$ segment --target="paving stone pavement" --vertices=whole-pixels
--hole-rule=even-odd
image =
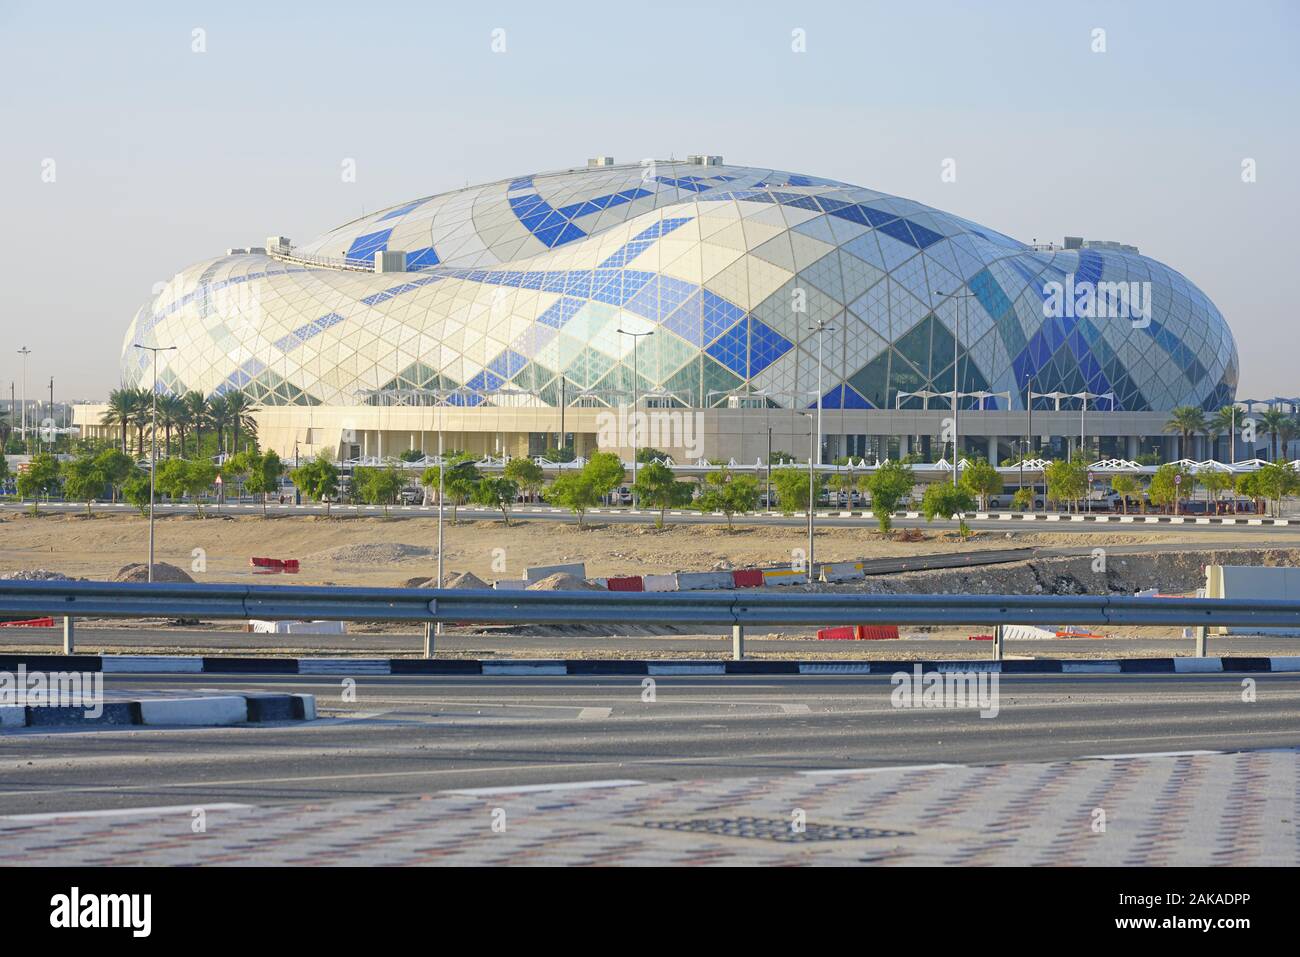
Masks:
[[[0,817],[0,854],[7,863],[71,866],[96,865],[778,865],[1290,865],[1300,865],[1300,753],[1289,749],[973,766],[944,765],[664,783],[590,782],[539,790],[453,792],[334,803],[215,807],[207,812],[206,831],[194,833],[190,805],[123,815],[28,819]],[[799,811],[807,825],[796,830]]]

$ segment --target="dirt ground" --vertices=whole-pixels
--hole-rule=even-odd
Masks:
[[[195,580],[393,586],[435,570],[436,519],[344,516],[168,516],[157,518],[156,559],[190,571]],[[468,571],[487,581],[521,577],[527,566],[585,561],[588,576],[710,570],[789,562],[796,549],[806,549],[806,531],[798,526],[739,526],[730,534],[724,525],[669,525],[661,531],[647,525],[592,523],[580,532],[575,523],[515,518],[507,529],[500,520],[464,519],[457,525],[446,524],[446,572]],[[105,581],[126,564],[145,560],[148,522],[136,515],[30,515],[11,512],[0,515],[0,573],[37,568]],[[873,529],[828,527],[817,532],[817,559],[832,561],[1028,546],[1053,548],[1184,544],[1192,555],[1215,548],[1300,546],[1300,535],[1272,531],[1262,540],[1259,530],[1239,532],[1087,533],[982,532],[964,540],[949,532],[923,532],[918,541],[884,540]],[[251,556],[300,559],[299,575],[254,576],[248,562]]]

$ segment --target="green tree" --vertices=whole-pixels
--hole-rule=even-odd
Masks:
[[[39,498],[43,495],[47,496],[57,491],[60,486],[61,467],[57,458],[52,453],[38,453],[32,457],[26,469],[19,472],[16,480],[17,490],[20,499],[32,498],[32,513],[37,515],[39,508]]]
[[[926,487],[922,497],[921,511],[928,523],[938,516],[943,518],[958,517],[960,535],[965,536],[971,534],[965,520],[965,513],[974,509],[974,495],[966,488],[960,485],[955,486],[947,482],[935,482]]]
[[[783,468],[772,472],[772,482],[777,492],[779,506],[784,515],[792,514],[797,510],[807,510],[809,506],[809,489],[810,481],[808,471],[798,468]],[[818,472],[812,482],[814,507],[825,485],[825,476]]]
[[[1137,496],[1141,490],[1141,484],[1135,475],[1128,474],[1119,474],[1112,476],[1110,483],[1112,490],[1121,496],[1122,513],[1127,514],[1127,504],[1128,498]]]
[[[474,485],[473,500],[478,504],[488,507],[496,507],[501,510],[506,527],[510,525],[509,509],[514,504],[519,492],[519,485],[513,480],[503,476],[484,476]]]
[[[212,463],[204,459],[192,460],[173,458],[159,464],[155,480],[155,493],[161,492],[170,496],[173,500],[180,501],[186,494],[192,499],[200,516],[202,515],[202,496],[210,490],[217,476],[217,469]],[[146,506],[148,492],[145,488]]]
[[[910,497],[915,486],[915,476],[911,468],[901,462],[887,461],[864,478],[864,484],[871,497],[872,511],[882,534],[888,534],[892,528],[892,515],[899,505]]]
[[[1289,462],[1267,463],[1257,470],[1257,488],[1261,497],[1274,500],[1274,516],[1280,516],[1282,499],[1300,490],[1300,475]]]
[[[1233,486],[1233,477],[1231,473],[1214,469],[1201,472],[1197,475],[1199,483],[1206,491],[1209,498],[1216,503],[1223,493]]]
[[[136,469],[124,482],[122,488],[123,496],[127,502],[137,508],[142,515],[148,515],[150,500],[150,485],[148,473],[141,469]]]
[[[639,467],[634,487],[638,500],[642,506],[658,509],[659,514],[655,524],[659,528],[663,527],[667,509],[689,505],[692,499],[693,489],[690,483],[677,481],[673,470],[667,466],[657,462],[651,462]]]
[[[136,470],[136,463],[130,456],[116,448],[108,448],[98,453],[94,458],[95,467],[102,473],[115,502],[123,484]]]
[[[452,506],[452,519],[454,525],[458,522],[458,507],[472,499],[482,475],[471,457],[464,453],[449,453],[443,457],[447,464],[446,476],[442,480],[443,491]],[[431,466],[423,472],[420,481],[423,486],[436,490],[439,488],[441,466]]]
[[[657,459],[665,461],[668,457],[667,453],[659,449],[647,446],[638,448],[636,455],[637,465],[650,463]]]
[[[1035,500],[1035,494],[1032,487],[1021,487],[1012,495],[1012,505],[1014,510],[1021,512],[1032,512]]]
[[[625,474],[623,463],[617,454],[606,452],[596,452],[589,458],[582,471],[587,474],[598,496],[604,496],[610,494],[624,482]]]
[[[339,470],[323,451],[315,459],[304,464],[290,473],[290,479],[298,489],[312,501],[326,503],[327,517],[330,513],[330,501],[337,496],[339,487]]]
[[[723,512],[727,519],[729,532],[734,530],[733,519],[734,514],[752,511],[756,508],[759,498],[759,486],[756,478],[749,475],[738,475],[723,469],[706,475],[699,501],[700,508],[707,511]]]
[[[967,462],[960,475],[959,484],[978,499],[982,508],[987,509],[989,497],[1001,494],[1004,487],[1002,476],[995,467],[982,458]]]
[[[1265,497],[1260,489],[1258,472],[1249,472],[1237,476],[1234,484],[1235,490],[1238,494],[1251,500],[1255,509],[1258,513],[1261,500]]]
[[[537,493],[545,482],[544,470],[531,458],[521,457],[512,459],[506,464],[503,475],[515,482],[519,488],[530,494]]]
[[[561,474],[544,490],[544,496],[547,501],[568,509],[578,516],[579,529],[584,527],[585,512],[599,503],[601,495],[597,490],[591,477],[584,468],[580,471]]]
[[[264,518],[267,511],[267,499],[272,492],[278,491],[281,477],[286,469],[277,453],[273,451],[262,453],[250,451],[245,453],[248,476],[245,487],[252,494],[261,494]]]
[[[87,518],[91,517],[93,501],[103,494],[109,483],[106,476],[97,463],[97,459],[88,453],[66,463],[63,467],[65,496],[72,501],[85,501]]]
[[[1150,482],[1147,494],[1153,503],[1160,506],[1174,505],[1176,509],[1179,502],[1191,496],[1194,484],[1193,474],[1184,467],[1171,463],[1166,463],[1158,468]]]
[[[1049,463],[1044,470],[1048,498],[1060,502],[1073,502],[1077,504],[1086,495],[1088,486],[1088,465],[1081,459],[1073,461],[1056,460]]]
[[[353,471],[353,484],[357,495],[367,504],[382,506],[385,517],[389,516],[389,508],[394,502],[407,482],[404,473],[391,463],[380,467],[359,467]]]

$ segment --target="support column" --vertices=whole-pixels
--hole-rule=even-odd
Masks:
[[[986,458],[988,463],[996,467],[999,463],[999,436],[990,436],[987,440],[987,451]]]
[[[75,646],[74,619],[69,616],[65,616],[63,620],[63,654],[70,655],[74,654]]]
[[[909,438],[906,434],[899,436],[899,458],[901,459],[905,458],[909,453]]]
[[[1126,439],[1126,453],[1125,457],[1130,461],[1134,461],[1138,457],[1139,451],[1139,437],[1135,436],[1128,436]]]
[[[995,625],[993,632],[993,659],[997,661],[1003,660],[1003,625]]]
[[[742,625],[735,624],[732,629],[733,660],[739,661],[744,659],[744,630]]]

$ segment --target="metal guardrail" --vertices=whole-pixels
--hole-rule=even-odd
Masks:
[[[412,589],[214,584],[0,581],[0,615],[65,617],[65,652],[72,652],[72,619],[79,617],[310,620],[534,624],[654,624],[732,626],[733,656],[743,658],[744,628],[752,626],[881,623],[905,625],[981,625],[995,628],[994,658],[1002,658],[1001,627],[1014,624],[1047,625],[1070,624],[1195,627],[1197,656],[1205,656],[1207,629],[1218,626],[1300,628],[1300,600],[1215,599],[1111,596],[899,595],[738,591],[660,593],[500,591],[476,589]],[[433,653],[431,629],[426,627],[426,655]]]

